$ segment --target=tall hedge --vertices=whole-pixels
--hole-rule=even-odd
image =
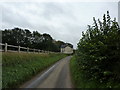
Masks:
[[[104,21],[96,20],[93,17],[94,25],[90,26],[89,24],[88,27],[87,31],[82,33],[82,37],[79,42],[78,44],[77,57],[77,61],[79,65],[80,70],[84,75],[86,79],[91,80],[96,80],[101,83],[104,83],[109,81],[113,81],[120,82],[120,29],[118,24],[116,21],[116,19],[112,20],[111,19],[111,18],[108,11],[107,10],[107,15],[105,14],[104,13],[103,20]]]

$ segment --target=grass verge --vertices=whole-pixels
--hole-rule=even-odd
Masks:
[[[39,73],[54,63],[66,56],[67,55],[61,54],[36,54],[20,53],[2,53],[2,71],[3,69],[2,76],[2,88],[14,88],[18,87],[24,82],[28,80],[38,73]]]

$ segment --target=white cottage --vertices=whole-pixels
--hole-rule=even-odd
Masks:
[[[66,45],[62,45],[61,48],[61,53],[70,54],[74,53],[73,52],[73,48],[69,47],[71,46]]]

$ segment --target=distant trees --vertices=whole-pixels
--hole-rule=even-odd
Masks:
[[[77,57],[77,62],[78,62],[81,73],[84,73],[84,78],[85,76],[88,81],[96,80],[100,82],[100,83],[104,83],[107,84],[106,87],[112,87],[113,83],[111,84],[112,80],[114,82],[119,82],[120,80],[120,70],[117,68],[120,68],[120,28],[117,22],[116,23],[116,19],[112,20],[111,19],[109,15],[109,12],[107,12],[107,17],[104,13],[103,20],[103,22],[101,22],[98,18],[98,23],[93,17],[94,25],[92,26],[88,25],[88,30],[84,33],[82,33],[82,37],[79,42],[78,44]],[[110,83],[105,83],[108,82]]]
[[[13,29],[8,29],[2,30],[2,43],[7,43],[13,45],[21,45],[19,46],[34,48],[44,50],[48,50],[56,52],[59,52],[61,47],[61,45],[67,44],[65,42],[61,41],[57,41],[53,39],[50,35],[45,33],[43,34],[41,34],[37,31],[35,31],[31,32],[27,29],[24,30],[19,28],[15,28]],[[69,45],[73,46],[72,44],[68,43]]]

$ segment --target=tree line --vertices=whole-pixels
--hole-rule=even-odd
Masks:
[[[1,30],[2,32],[2,43],[7,43],[11,45],[15,45],[25,47],[33,48],[43,50],[53,51],[56,52],[60,52],[61,45],[70,45],[68,46],[73,47],[73,45],[69,43],[65,43],[65,42],[59,40],[57,41],[51,37],[52,36],[46,33],[42,34],[41,34],[37,31],[35,31],[31,32],[31,31],[27,29],[15,28],[13,29],[9,29]]]
[[[111,18],[108,11],[107,10],[107,14],[108,15],[104,14],[103,19],[101,22],[99,19],[97,21],[94,16],[94,19],[93,17],[94,25],[90,26],[89,24],[88,27],[87,31],[82,33],[82,37],[79,42],[77,51],[76,56],[77,63],[79,67],[78,67],[80,71],[83,75],[86,80],[90,81],[94,81],[94,80],[105,85],[108,88],[117,87],[117,86],[120,82],[120,46],[120,28],[116,19],[112,20],[111,19]]]

